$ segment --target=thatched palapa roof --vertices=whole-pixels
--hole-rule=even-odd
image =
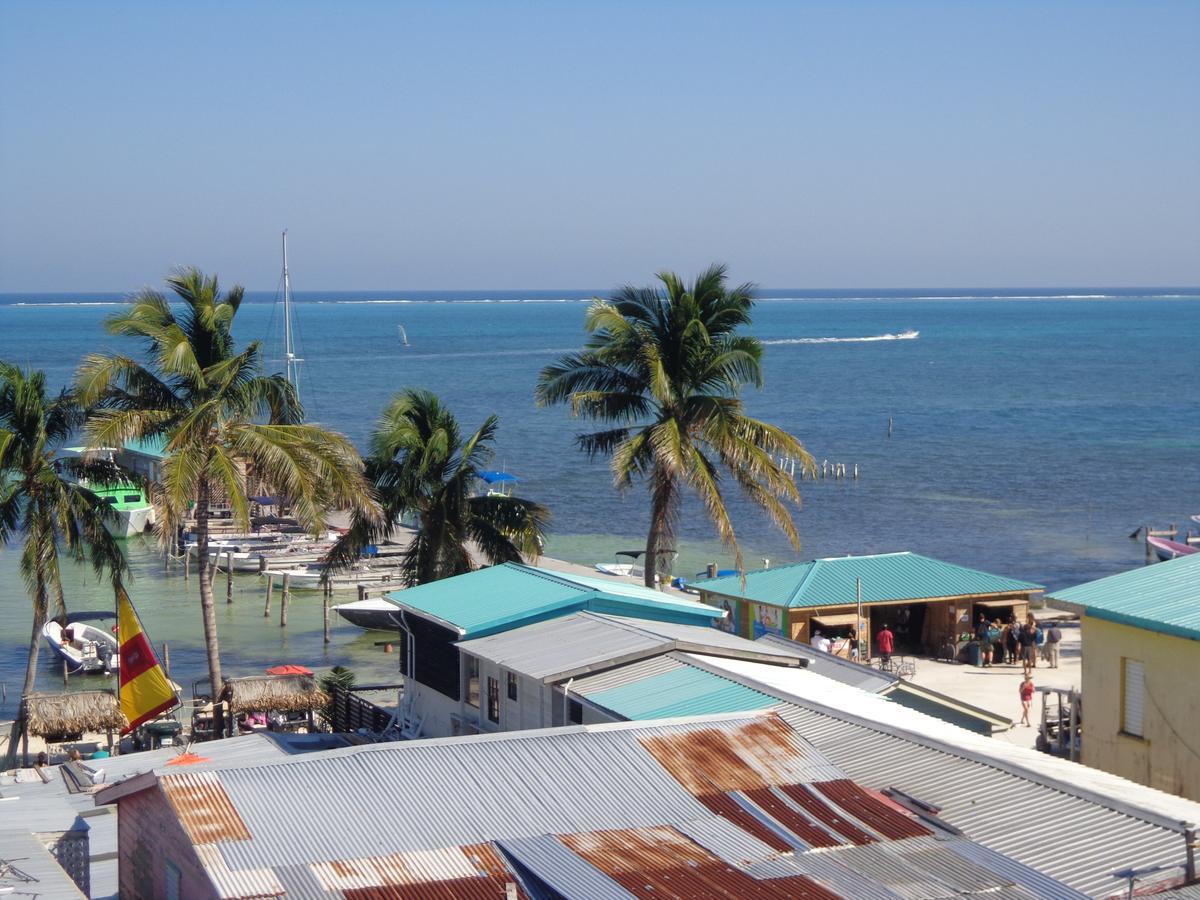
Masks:
[[[116,695],[107,691],[80,691],[61,693],[37,693],[26,696],[29,732],[37,736],[45,736],[105,731],[110,728],[119,730],[126,725]]]
[[[295,675],[273,676],[266,675],[227,679],[222,696],[230,705],[231,711],[235,714],[258,711],[305,712],[317,710],[329,702],[329,697],[320,689],[313,675]]]

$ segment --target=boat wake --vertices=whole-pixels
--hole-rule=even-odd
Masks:
[[[904,332],[870,336],[842,337],[821,337],[761,340],[763,345],[786,345],[870,342],[905,340],[916,340],[919,336],[919,330],[909,330]]]

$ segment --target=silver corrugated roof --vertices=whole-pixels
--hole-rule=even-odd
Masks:
[[[894,787],[942,809],[939,816],[985,847],[1040,871],[1092,896],[1106,896],[1114,885],[1109,873],[1117,868],[1184,862],[1185,852],[1183,835],[1067,790],[1013,774],[965,750],[956,753],[888,732],[868,724],[789,704],[778,707],[780,715],[857,782],[876,789]]]
[[[842,683],[875,693],[885,690],[899,681],[898,677],[869,666],[847,660],[829,653],[825,653],[808,645],[793,641],[778,635],[768,634],[757,639],[754,643],[771,647],[808,660],[808,670]]]
[[[566,847],[552,834],[531,837],[500,840],[497,844],[503,852],[523,866],[552,889],[573,900],[633,900],[634,896],[603,872]]]
[[[637,682],[681,668],[687,665],[673,653],[652,657],[592,675],[575,678],[571,684],[571,692],[586,696]]]
[[[717,654],[730,653],[744,658],[777,659],[782,663],[798,660],[801,655],[781,648],[761,645],[715,628],[652,621],[583,611],[457,644],[460,650],[534,678],[555,681],[585,672],[607,668],[652,654],[678,649],[689,649]]]
[[[82,900],[84,895],[41,842],[26,830],[15,830],[10,827],[18,823],[4,811],[6,828],[0,830],[0,866],[7,864],[14,868],[6,872],[0,869],[0,893],[16,897],[29,896],[51,900]]]

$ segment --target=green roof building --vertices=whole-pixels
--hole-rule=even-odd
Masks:
[[[850,655],[849,630],[858,628],[860,639],[870,639],[887,623],[896,636],[897,652],[918,652],[933,655],[958,655],[961,634],[970,632],[979,615],[1006,621],[1009,615],[1025,616],[1031,596],[1043,590],[1041,585],[981,571],[908,552],[835,557],[751,572],[694,583],[704,602],[729,611],[728,626],[737,634],[755,639],[770,633],[801,641],[810,641],[817,633],[833,640],[833,652]],[[862,620],[857,611],[861,599]]]

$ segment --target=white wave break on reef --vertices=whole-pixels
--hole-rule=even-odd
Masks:
[[[906,340],[916,340],[919,336],[919,330],[908,330],[902,332],[871,336],[843,337],[819,337],[764,340],[760,342],[765,345],[782,345],[815,344],[872,342]]]

